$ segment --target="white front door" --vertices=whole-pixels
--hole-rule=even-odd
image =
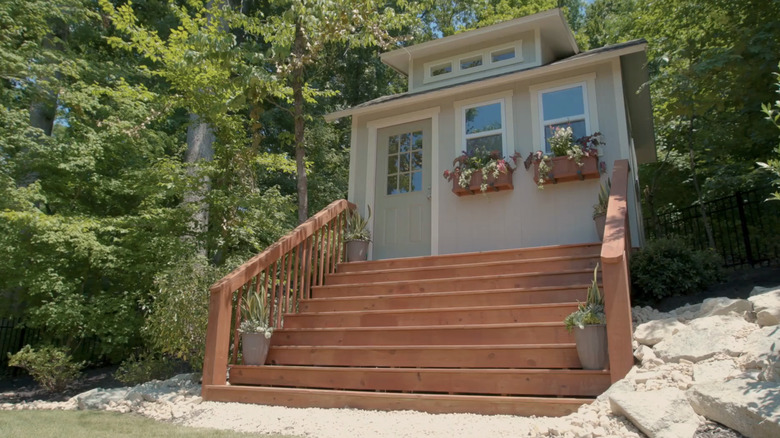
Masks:
[[[384,128],[377,131],[377,148],[375,196],[375,207],[373,259],[379,259],[430,255],[431,221],[431,121],[428,119]]]

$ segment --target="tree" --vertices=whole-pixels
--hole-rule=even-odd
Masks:
[[[308,70],[317,65],[327,46],[341,43],[349,48],[375,47],[386,48],[396,40],[390,33],[415,21],[413,9],[406,11],[407,4],[399,2],[403,12],[399,13],[390,8],[380,8],[380,3],[373,0],[354,0],[340,1],[318,0],[277,0],[271,2],[272,9],[286,11],[280,14],[267,16],[259,25],[258,31],[269,45],[269,57],[274,63],[285,92],[284,100],[290,105],[294,123],[293,141],[295,152],[297,178],[298,216],[299,224],[308,219],[308,198],[305,133],[306,120],[305,105],[315,103],[318,98],[333,96],[333,90],[314,88],[307,80]]]

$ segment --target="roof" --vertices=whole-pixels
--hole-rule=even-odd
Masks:
[[[643,39],[636,39],[628,42],[607,46],[577,54],[548,64],[510,72],[427,90],[394,94],[380,97],[349,108],[330,113],[325,116],[326,120],[331,121],[358,113],[370,112],[387,109],[399,105],[411,103],[415,100],[439,97],[458,91],[482,86],[486,87],[496,85],[505,82],[512,82],[562,69],[573,67],[598,61],[607,58],[612,58],[638,52],[644,52],[647,42]]]
[[[542,36],[557,57],[564,57],[579,53],[579,49],[574,39],[565,17],[560,9],[552,9],[538,13],[476,29],[394,50],[380,55],[382,62],[404,75],[408,76],[410,59],[434,55],[453,49],[457,49],[466,44],[477,44],[498,39],[525,31],[536,29],[540,29]]]

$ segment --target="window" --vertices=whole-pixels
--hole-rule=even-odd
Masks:
[[[504,148],[505,140],[503,100],[493,102],[463,107],[463,135],[465,146],[464,150],[468,152],[472,152],[478,149],[483,148],[488,151],[497,151],[504,156]]]
[[[547,139],[552,136],[554,129],[560,127],[571,127],[575,140],[588,134],[590,129],[587,111],[587,104],[586,83],[575,84],[546,90],[539,91],[539,102],[541,126],[545,150],[550,152],[550,147]]]
[[[432,66],[430,72],[430,76],[433,77],[442,75],[447,74],[452,72],[452,63],[444,63],[438,65]]]
[[[424,63],[423,68],[424,75],[423,82],[426,83],[443,80],[471,73],[523,62],[522,53],[522,40],[517,40],[509,45],[504,44],[466,53],[462,53],[452,57],[439,59]]]
[[[515,48],[513,47],[498,50],[491,52],[491,63],[495,63],[508,60],[515,58]]]
[[[423,180],[422,176],[423,162],[423,141],[422,130],[388,137],[388,144],[387,194],[391,195],[418,191],[422,191]]]
[[[480,66],[483,64],[482,58],[481,55],[476,56],[460,59],[460,69],[463,70]]]

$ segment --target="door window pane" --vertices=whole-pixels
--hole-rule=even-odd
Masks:
[[[393,136],[389,136],[388,141],[387,190],[387,194],[392,195],[422,190],[423,148],[423,141],[422,130]]]
[[[466,134],[471,134],[488,131],[502,129],[501,120],[501,103],[497,102],[492,104],[468,108],[465,117]]]
[[[422,131],[417,131],[412,134],[413,136],[413,149],[417,150],[418,149],[422,149],[423,147],[423,142]]]
[[[391,175],[393,176],[388,176],[387,181],[387,194],[390,195],[398,193],[397,186],[398,188],[398,179],[397,175]]]
[[[422,171],[420,171],[412,173],[411,186],[411,191],[421,191],[423,183],[422,182]]]

